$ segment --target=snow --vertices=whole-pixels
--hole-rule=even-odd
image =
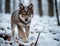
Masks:
[[[37,36],[38,34],[36,34],[40,32],[40,36],[38,40],[37,46],[60,46],[60,26],[57,25],[57,18],[56,18],[56,15],[54,15],[53,17],[49,17],[48,14],[46,12],[47,11],[47,6],[49,5],[46,3],[47,0],[46,1],[42,0],[42,1],[44,1],[42,5],[43,5],[44,15],[41,17],[36,13],[38,9],[35,7],[34,11],[35,10],[35,14],[34,14],[34,17],[32,18],[31,25],[30,25],[30,32],[34,32],[35,34],[30,34],[30,36],[29,36],[28,40],[29,40],[29,43],[23,43],[23,41],[21,41],[21,43],[27,45],[31,43],[31,41],[33,42],[35,42],[37,38]],[[11,35],[11,14],[2,14],[2,15],[0,14],[0,34],[6,33],[5,34]],[[13,43],[12,46],[18,46],[18,44],[16,42],[13,41],[5,41],[3,38],[0,38],[0,44],[1,46],[10,46],[10,44],[5,44],[5,42],[9,43],[12,42]],[[17,31],[15,31],[15,36],[17,36]],[[34,4],[34,6],[37,6],[37,4],[36,5]],[[17,30],[17,27],[14,29]],[[60,0],[57,1],[60,2]],[[20,43],[20,40],[19,40],[19,43]],[[35,2],[35,1],[33,0]],[[30,40],[32,40],[30,41]],[[36,2],[37,3],[37,2]],[[45,6],[46,6],[46,7]],[[60,17],[60,16],[59,16]],[[2,29],[2,30],[1,30]]]
[[[36,34],[30,34],[28,39],[28,43],[23,43],[23,41],[21,40],[18,42],[20,43],[24,45],[30,45],[31,43],[35,43],[38,35],[38,33],[34,33]],[[22,42],[20,42],[20,41],[21,41]]]

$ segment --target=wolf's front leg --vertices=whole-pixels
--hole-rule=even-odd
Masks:
[[[27,42],[28,39],[27,38],[26,32],[23,31],[23,27],[19,26],[18,33],[19,37],[23,39],[24,42]]]
[[[14,40],[15,28],[15,24],[11,24],[12,32],[12,37]]]
[[[27,39],[29,35],[29,30],[30,26],[27,26],[25,27],[26,31]]]

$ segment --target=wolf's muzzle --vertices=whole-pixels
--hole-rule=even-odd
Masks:
[[[25,19],[25,21],[28,21],[28,19]]]

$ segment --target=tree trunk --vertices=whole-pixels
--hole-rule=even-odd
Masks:
[[[2,0],[0,0],[0,13],[2,13]]]
[[[49,16],[54,16],[54,9],[53,0],[48,0],[48,6]]]
[[[43,16],[42,4],[42,0],[38,0],[38,4],[39,12],[40,16]]]
[[[58,23],[58,25],[60,25],[59,20],[58,10],[57,5],[57,0],[55,0],[55,3],[56,15]]]
[[[15,10],[15,3],[16,5],[15,1],[16,0],[13,0],[13,10]]]
[[[10,13],[10,0],[6,0],[5,5],[5,13]]]

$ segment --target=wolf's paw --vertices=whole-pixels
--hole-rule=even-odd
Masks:
[[[28,40],[25,40],[22,42],[27,43],[28,43]]]
[[[24,41],[24,43],[28,43],[28,41]]]

